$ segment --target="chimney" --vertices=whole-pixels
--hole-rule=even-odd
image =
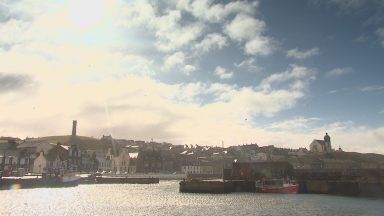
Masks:
[[[73,138],[76,137],[77,122],[77,120],[73,120],[72,132],[72,136]]]

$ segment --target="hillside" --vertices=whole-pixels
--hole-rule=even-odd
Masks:
[[[56,143],[60,142],[63,145],[70,145],[70,143],[71,135],[64,135],[60,136],[51,136],[35,138],[37,139],[46,140],[51,143]],[[76,136],[76,138],[77,140],[90,142],[92,141],[96,143],[100,140],[92,137],[80,136]]]

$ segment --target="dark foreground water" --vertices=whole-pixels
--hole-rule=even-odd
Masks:
[[[222,195],[200,194],[186,194],[178,192],[178,181],[161,181],[160,184],[146,185],[82,185],[71,188],[47,188],[0,191],[0,215],[333,215],[384,215],[384,199],[377,199],[359,198],[336,196],[302,194],[292,195],[270,194],[236,193]]]

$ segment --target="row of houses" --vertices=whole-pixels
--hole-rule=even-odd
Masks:
[[[25,172],[38,173],[55,173],[69,171],[87,172],[130,173],[134,173],[138,172],[143,173],[182,173],[205,174],[221,174],[223,167],[222,162],[226,152],[219,148],[215,147],[192,147],[181,145],[174,145],[167,143],[161,143],[124,140],[113,139],[110,135],[101,137],[100,139],[78,136],[77,133],[77,121],[73,121],[72,128],[72,134],[68,136],[61,136],[38,138],[27,138],[24,140],[8,137],[1,137],[0,154],[0,170],[6,172],[17,172],[21,170]],[[232,163],[229,157],[228,164]]]
[[[127,149],[121,148],[118,153],[113,153],[112,149],[110,146],[103,144],[99,141],[90,148],[80,145],[77,157],[78,161],[73,161],[73,146],[60,143],[50,143],[48,139],[33,138],[27,139],[19,143],[15,142],[11,140],[2,138],[0,146],[0,170],[6,173],[13,172],[48,173],[54,173],[68,171],[93,172],[99,171],[119,173],[136,173],[135,159],[136,161],[135,154],[129,154]]]

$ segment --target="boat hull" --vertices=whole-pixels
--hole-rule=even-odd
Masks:
[[[261,187],[257,189],[258,192],[263,193],[282,193],[295,194],[299,192],[299,185],[289,185],[291,186],[277,187]]]

